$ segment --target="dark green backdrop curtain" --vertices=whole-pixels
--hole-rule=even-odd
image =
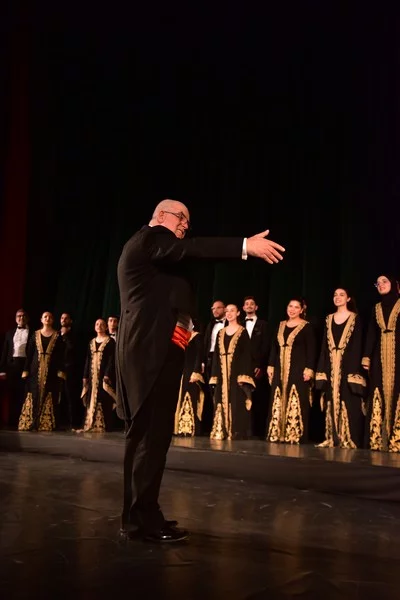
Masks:
[[[133,9],[114,14],[92,13],[88,3],[78,11],[44,2],[35,9],[31,21],[29,111],[31,125],[32,171],[29,194],[25,303],[36,325],[42,310],[71,311],[77,328],[89,332],[96,318],[119,310],[115,266],[124,243],[134,231],[149,219],[156,202],[168,196],[188,203],[193,223],[193,235],[250,235],[269,227],[273,238],[287,247],[284,263],[273,267],[255,262],[198,265],[193,272],[201,317],[206,322],[214,298],[241,303],[245,294],[257,295],[261,315],[275,321],[282,317],[289,297],[300,294],[308,298],[309,314],[321,317],[330,310],[333,287],[346,284],[354,291],[361,312],[367,316],[376,297],[373,282],[382,269],[398,269],[399,252],[398,203],[398,132],[399,114],[397,10],[364,7],[362,15],[350,6],[341,11],[328,3],[305,2],[281,9],[271,5],[254,13],[213,11],[212,15],[190,7],[186,11]]]
[[[20,14],[11,16],[10,6],[5,2],[0,8],[0,158],[1,162],[0,173],[0,279],[1,283],[0,306],[0,342],[5,331],[15,324],[15,313],[21,307],[24,297],[27,256],[28,207],[31,167],[31,160],[29,110],[29,68],[30,28]],[[28,7],[24,4],[22,13],[28,17]]]

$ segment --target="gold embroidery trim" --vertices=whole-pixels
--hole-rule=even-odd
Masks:
[[[232,433],[232,426],[231,413],[229,401],[229,387],[230,383],[232,362],[238,341],[244,329],[241,325],[231,337],[226,353],[225,350],[224,338],[227,332],[223,328],[219,334],[219,355],[222,377],[221,401],[225,428],[228,439],[231,439]]]
[[[389,442],[389,452],[396,452],[396,453],[400,452],[400,393],[397,402],[395,416],[393,427],[393,432]]]
[[[317,372],[315,377],[316,381],[328,381],[327,374],[323,372]]]
[[[367,383],[366,384],[366,379],[359,374],[348,374],[347,379],[348,383],[352,383],[360,385],[364,387],[366,387]]]
[[[291,364],[291,356],[293,344],[297,336],[300,332],[309,322],[305,321],[293,328],[288,337],[285,346],[284,332],[287,321],[281,321],[279,327],[277,337],[280,348],[280,377],[282,385],[281,399],[282,423],[285,423],[286,419],[287,392],[287,388]]]
[[[99,411],[97,408],[97,400],[99,380],[100,368],[105,347],[109,343],[111,338],[107,337],[99,346],[98,350],[96,352],[96,341],[94,337],[89,344],[91,355],[91,396],[89,402],[87,405],[87,412],[84,427],[84,431],[93,430],[99,431],[102,429],[104,432],[105,427],[103,410]]]
[[[187,391],[181,404],[178,420],[177,434],[195,436],[195,417],[193,409],[193,405],[191,397]]]
[[[109,395],[114,401],[115,403],[117,400],[117,396],[115,391],[112,387],[111,385],[104,381],[102,386],[104,391],[109,394]]]
[[[395,338],[397,319],[400,312],[400,298],[394,305],[389,317],[387,327],[383,316],[382,303],[378,303],[375,308],[376,318],[377,323],[381,330],[381,354],[382,376],[383,392],[385,404],[385,425],[388,437],[390,436],[390,424],[392,412],[396,364],[395,363],[396,356],[395,351]]]
[[[342,361],[344,352],[348,344],[355,327],[356,319],[356,314],[352,312],[348,318],[339,341],[338,348],[336,348],[332,330],[332,325],[334,318],[334,314],[331,314],[326,317],[327,341],[331,366],[331,381],[333,408],[333,418],[336,431],[339,432],[339,418],[341,402],[340,393],[340,388],[342,376]]]
[[[382,400],[379,389],[376,388],[373,395],[372,404],[372,408],[370,424],[369,428],[370,430],[370,446],[371,450],[382,450],[383,448],[382,428],[383,424],[383,420],[382,416],[383,410],[383,405]]]
[[[276,386],[272,407],[271,413],[271,417],[269,425],[267,437],[267,441],[274,442],[280,441],[280,437],[282,428],[282,414],[281,391],[279,387],[280,386]]]
[[[246,375],[238,375],[237,377],[237,381],[239,384],[242,383],[246,383],[250,384],[254,388],[256,387],[255,384],[253,377]]]
[[[304,428],[301,410],[300,399],[295,385],[293,384],[289,393],[285,427],[284,440],[285,442],[293,444],[299,444],[304,432]]]
[[[194,371],[191,375],[191,382],[193,383],[197,383],[197,382],[205,384],[204,383],[204,379],[202,374],[195,372]]]

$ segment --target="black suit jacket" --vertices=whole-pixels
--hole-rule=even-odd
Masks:
[[[7,372],[9,367],[12,362],[14,348],[13,345],[13,340],[17,327],[14,328],[6,332],[3,346],[0,364],[0,372]],[[34,329],[30,327],[28,334],[28,342],[34,333]]]
[[[265,370],[268,364],[268,360],[270,341],[270,334],[268,328],[267,321],[257,318],[252,333],[250,340],[253,365],[253,368],[259,368]],[[244,319],[242,325],[246,327]]]
[[[204,335],[204,358],[203,360],[204,364],[207,364],[207,358],[210,351],[211,341],[211,337],[213,328],[216,321],[217,320],[213,318],[207,325]],[[225,326],[227,325],[227,321],[223,319],[224,323],[224,327]]]
[[[195,316],[195,302],[193,292],[187,277],[188,263],[191,259],[224,259],[241,258],[243,238],[198,238],[180,240],[167,228],[160,226],[144,226],[141,230],[134,234],[125,245],[119,260],[117,272],[121,307],[121,316],[117,339],[116,361],[117,381],[117,412],[119,417],[128,420],[132,419],[149,394],[160,371],[166,356],[179,313]]]

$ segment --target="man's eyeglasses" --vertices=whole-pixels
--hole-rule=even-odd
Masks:
[[[187,218],[182,212],[178,213],[177,213],[170,211],[165,210],[162,212],[166,213],[171,214],[177,217],[180,221],[182,223],[185,225],[187,225],[187,229],[189,230],[191,226],[190,222]]]

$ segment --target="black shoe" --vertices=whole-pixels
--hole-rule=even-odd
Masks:
[[[143,539],[146,541],[156,543],[174,543],[182,541],[188,538],[189,532],[185,530],[172,527],[165,526],[162,528],[154,532],[146,534]]]
[[[178,523],[178,521],[176,520],[165,520],[164,525],[166,526],[164,527],[171,528],[171,527],[173,528],[177,527]]]

